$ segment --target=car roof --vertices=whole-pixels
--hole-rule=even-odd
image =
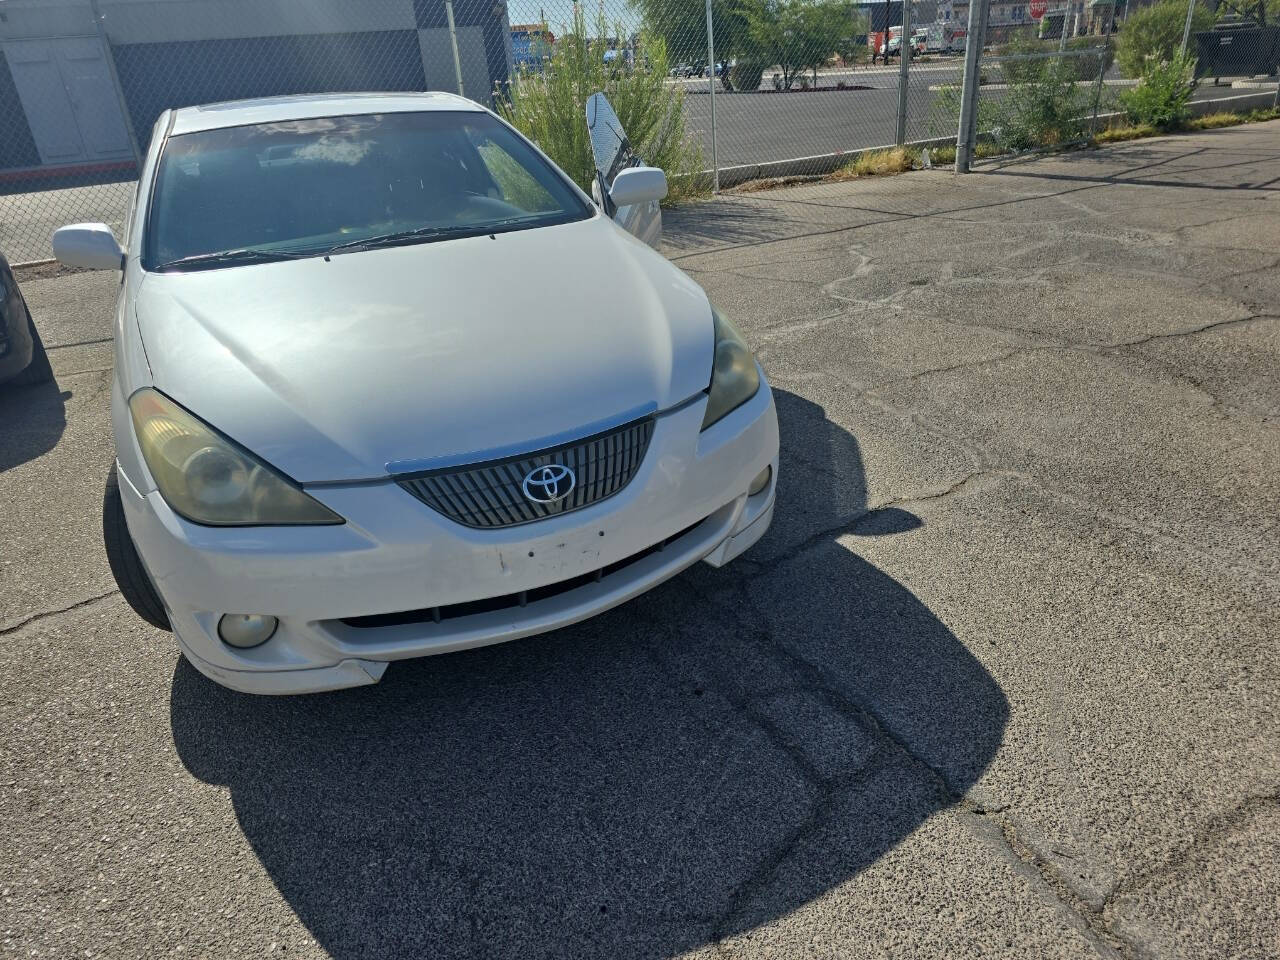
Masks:
[[[454,94],[433,92],[391,92],[307,94],[229,101],[175,109],[170,136],[205,130],[256,124],[358,114],[430,111],[485,111],[479,104]]]

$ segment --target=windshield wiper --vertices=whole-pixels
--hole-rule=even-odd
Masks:
[[[412,230],[400,231],[340,243],[332,247],[325,253],[326,257],[335,253],[349,252],[466,236],[480,236],[493,233],[497,230],[515,224],[528,222],[533,218],[518,217],[479,224],[435,226],[424,226]]]
[[[297,259],[317,255],[292,252],[245,248],[186,256],[159,264],[155,269],[162,270],[177,267],[200,266],[243,265],[273,262],[290,259]]]

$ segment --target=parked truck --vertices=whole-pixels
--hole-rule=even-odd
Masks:
[[[961,22],[939,21],[929,25],[925,29],[925,52],[941,54],[963,52],[965,45],[966,28]]]

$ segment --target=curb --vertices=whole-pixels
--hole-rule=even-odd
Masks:
[[[793,176],[822,175],[833,171],[865,154],[893,149],[898,145],[893,143],[856,149],[756,164],[738,165],[720,168],[719,181],[721,190],[753,180]],[[903,146],[920,149],[929,148],[955,144],[956,137],[950,136],[908,141]],[[701,174],[710,179],[714,172],[708,169]]]

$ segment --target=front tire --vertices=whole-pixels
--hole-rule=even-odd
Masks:
[[[103,538],[110,567],[114,578],[125,600],[138,616],[159,630],[171,631],[170,621],[158,594],[140,559],[126,524],[118,483],[117,469],[114,463],[106,482],[103,506]]]

